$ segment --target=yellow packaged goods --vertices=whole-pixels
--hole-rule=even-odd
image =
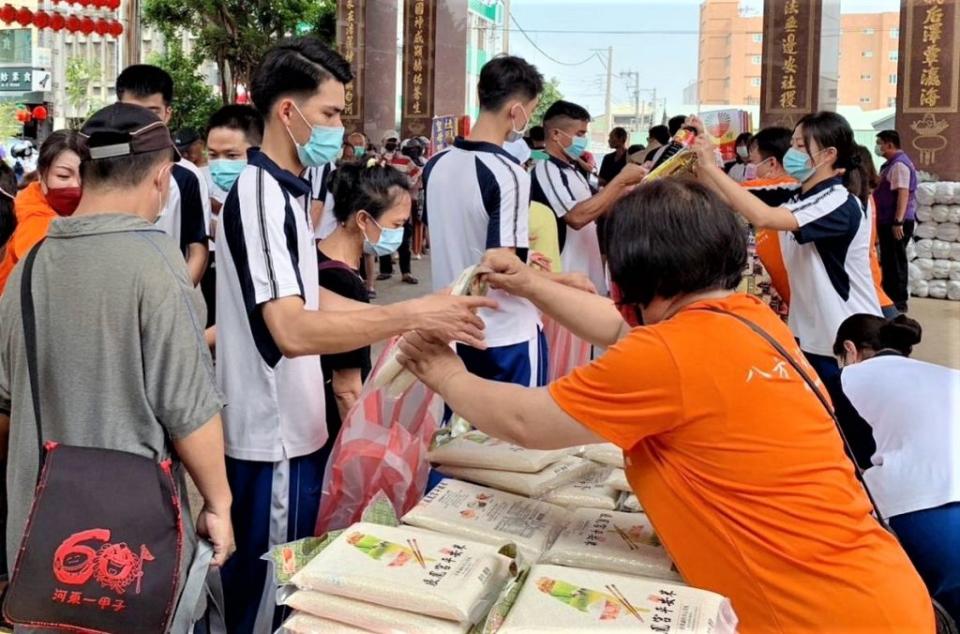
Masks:
[[[672,580],[681,580],[669,556],[657,537],[647,515],[640,513],[622,513],[589,509],[581,509],[575,513],[572,520],[540,561],[547,563]]]
[[[511,573],[512,559],[498,553],[497,547],[408,527],[396,528],[360,522],[347,529],[291,579],[297,587],[458,622],[474,623],[486,612]]]
[[[610,484],[613,469],[601,468],[579,480],[550,491],[543,497],[544,501],[559,505],[568,508],[592,508],[606,510],[614,510],[620,492]]]
[[[598,634],[612,632],[691,634],[732,634],[736,632],[737,618],[728,599],[714,593],[656,580],[609,573],[548,565],[536,565],[532,571],[498,634],[554,634],[560,631],[581,634]]]
[[[400,631],[406,634],[465,634],[472,626],[468,623],[458,623],[418,614],[308,590],[296,590],[282,600],[282,604],[289,606],[304,614],[342,623],[377,634],[395,634]]]
[[[403,523],[498,546],[515,542],[525,561],[535,562],[564,527],[569,519],[569,513],[559,506],[456,480],[444,479],[409,512],[403,518]]]
[[[487,469],[456,467],[444,465],[438,466],[438,470],[446,476],[469,481],[529,497],[541,497],[551,490],[582,478],[596,468],[592,462],[572,456],[568,456],[536,473],[520,473]]]
[[[604,443],[602,444],[588,445],[583,453],[584,457],[590,460],[622,469],[625,467],[623,452],[622,449],[611,443]]]
[[[428,459],[433,463],[452,466],[491,469],[529,473],[539,472],[548,466],[555,463],[570,453],[568,450],[547,451],[526,449],[491,437],[477,430],[473,430],[456,437],[447,443],[432,450],[428,455]]]
[[[302,613],[295,613],[284,622],[277,634],[369,634],[368,630]]]

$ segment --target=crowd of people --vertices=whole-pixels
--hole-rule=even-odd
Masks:
[[[922,331],[907,315],[906,245],[914,227],[917,175],[894,130],[878,133],[875,151],[887,160],[878,176],[845,119],[833,112],[810,113],[793,129],[770,127],[736,138],[735,160],[724,166],[697,116],[678,115],[634,145],[623,127],[609,131],[610,153],[598,162],[588,151],[591,113],[563,99],[547,107],[540,126],[530,127],[545,84],[538,69],[520,57],[498,56],[482,67],[478,82],[479,115],[468,133],[437,153],[426,138],[382,133],[377,147],[359,130],[347,134],[340,119],[352,70],[339,54],[309,36],[281,43],[264,56],[249,85],[253,105],[226,105],[211,117],[206,131],[167,130],[175,97],[171,76],[153,65],[131,65],[117,78],[117,102],[94,114],[79,132],[54,131],[40,148],[35,181],[19,189],[11,169],[0,162],[0,420],[6,463],[6,555],[9,571],[22,552],[45,442],[119,450],[160,461],[172,453],[184,508],[188,473],[204,505],[185,514],[184,570],[196,555],[198,537],[212,542],[230,633],[273,632],[282,622],[269,565],[261,557],[275,545],[312,535],[331,447],[371,371],[370,345],[400,336],[401,361],[466,421],[494,436],[525,447],[550,449],[610,441],[623,449],[631,485],[687,584],[730,597],[744,632],[934,632],[930,596],[960,617],[960,470],[955,441],[960,425],[960,372],[908,358]],[[548,385],[547,317],[593,346],[591,361]],[[375,284],[393,276],[396,253],[402,282],[416,284],[410,261],[429,254],[433,292],[414,300],[377,306]],[[784,309],[779,314],[741,288],[752,241]],[[653,181],[647,174],[678,151],[673,137],[683,129],[696,135],[694,173]],[[481,263],[491,290],[486,297],[455,297],[444,292],[465,268]],[[37,290],[35,368],[24,353],[24,285]],[[29,392],[38,375],[44,413],[42,438]],[[861,467],[879,513],[857,477]],[[900,539],[884,529],[885,515]]]

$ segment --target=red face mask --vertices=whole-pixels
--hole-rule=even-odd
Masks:
[[[67,187],[63,188],[52,188],[48,189],[45,197],[52,208],[61,216],[71,216],[78,206],[82,193],[82,187]]]
[[[623,298],[623,294],[617,283],[611,281],[611,297],[614,303],[624,320],[633,328],[639,327],[644,325],[643,315],[638,306],[634,304],[625,304],[622,302]]]

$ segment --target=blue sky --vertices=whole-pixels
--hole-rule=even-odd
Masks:
[[[658,98],[666,97],[668,113],[681,104],[683,89],[697,77],[699,0],[511,0],[512,15],[532,41],[545,52],[540,52],[513,26],[510,36],[510,51],[536,64],[546,77],[558,77],[564,97],[582,104],[596,116],[604,111],[605,65],[595,57],[579,65],[592,54],[591,49],[602,49],[601,56],[605,63],[607,47],[614,47],[613,105],[631,102],[631,95],[627,80],[616,77],[621,72],[637,70],[640,74],[640,88],[657,89]],[[898,10],[899,0],[842,0],[842,12],[876,12]],[[747,4],[760,15],[762,0],[748,0]]]

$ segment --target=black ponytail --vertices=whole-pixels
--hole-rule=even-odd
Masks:
[[[837,153],[833,168],[844,170],[843,183],[853,195],[860,198],[861,194],[869,185],[869,178],[861,159],[851,126],[844,117],[834,112],[821,111],[804,116],[799,122],[808,152],[810,152],[811,141],[815,141],[819,149],[835,148]]]
[[[329,187],[334,199],[334,215],[339,224],[344,224],[353,215],[360,210],[364,210],[377,220],[395,204],[401,192],[409,191],[410,185],[409,179],[401,172],[393,167],[376,163],[368,165],[367,161],[360,162],[345,162],[331,174]]]
[[[921,342],[922,328],[918,322],[904,315],[900,315],[890,321],[878,316],[865,314],[856,314],[846,319],[838,330],[834,345],[834,354],[841,357],[844,353],[844,341],[851,341],[858,351],[868,350],[874,352],[886,349],[891,349],[909,357],[914,346]]]
[[[914,346],[920,343],[922,339],[922,327],[918,322],[904,315],[900,315],[887,322],[879,330],[879,340],[881,347],[896,350],[905,356],[911,356]]]

